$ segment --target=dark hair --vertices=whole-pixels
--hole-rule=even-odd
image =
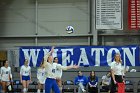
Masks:
[[[59,57],[55,57],[54,56],[53,63],[55,59]]]
[[[90,73],[90,79],[91,81],[96,79],[95,73],[96,72],[92,71]],[[92,72],[94,72],[94,76],[92,76]]]
[[[5,66],[6,62],[7,61],[9,60],[4,60],[3,62],[3,66]]]

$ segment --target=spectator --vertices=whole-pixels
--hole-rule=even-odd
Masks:
[[[98,77],[96,76],[94,71],[92,71],[91,70],[90,75],[88,78],[88,89],[89,93],[98,93],[98,85],[97,87],[98,83]]]
[[[87,84],[87,79],[83,74],[80,70],[78,73],[78,74],[77,78],[76,76],[74,81],[75,85],[78,85],[78,93],[81,93],[86,92],[85,88]]]
[[[102,89],[106,90],[106,91],[110,92],[109,89],[110,89],[111,77],[111,73],[109,71],[107,74],[102,77],[102,83],[101,81],[102,85]]]

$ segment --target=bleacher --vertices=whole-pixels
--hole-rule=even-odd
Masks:
[[[84,75],[88,77],[90,72],[91,71],[95,71],[96,76],[98,76],[99,80],[100,83],[101,81],[102,76],[106,74],[109,70],[110,72],[110,67],[104,66],[100,67],[96,66],[94,67],[81,67],[77,69],[73,69],[64,71],[63,72],[62,80],[64,81],[69,80],[74,80],[74,79],[77,75],[77,73],[79,70],[83,72]],[[126,75],[126,80],[131,80],[133,84],[133,88],[134,88],[133,92],[128,91],[128,92],[125,93],[138,93],[137,90],[140,90],[140,89],[137,89],[140,87],[140,83],[138,87],[138,83],[140,80],[140,73],[139,75],[140,71],[140,67],[130,67],[130,71],[131,69],[135,69],[138,71],[136,72],[127,72]],[[19,80],[20,78],[19,79],[19,74],[20,68],[17,68],[15,72],[14,70],[13,77],[14,80]],[[32,81],[37,81],[36,74],[37,68],[32,68]],[[31,84],[29,88],[30,92],[31,92],[35,91],[35,93],[37,89],[37,85],[35,84]],[[21,84],[20,86],[19,84],[18,88],[22,88]],[[100,84],[98,84],[98,85],[100,89]],[[98,92],[101,93],[105,93],[103,92]],[[34,89],[36,88],[36,90],[32,90]]]

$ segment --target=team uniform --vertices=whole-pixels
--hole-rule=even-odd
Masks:
[[[55,73],[57,79],[61,79],[62,75],[62,71],[63,73],[62,69],[58,68],[56,68]],[[55,66],[61,66],[61,64],[55,63],[52,64]]]
[[[45,84],[46,77],[45,76],[46,73],[45,68],[41,69],[43,68],[38,68],[37,73],[37,78],[39,83],[41,84]]]
[[[28,81],[29,79],[30,81],[31,68],[32,67],[28,66],[27,67],[23,65],[22,67],[21,65],[20,74],[21,76],[22,74],[22,80]]]
[[[49,54],[45,56],[44,59],[44,64],[46,72],[47,73],[46,76],[47,77],[45,83],[45,93],[50,93],[52,88],[55,93],[60,93],[59,87],[58,86],[56,82],[56,77],[57,79],[56,75],[55,71],[56,73],[56,69],[60,69],[65,70],[68,68],[63,66],[62,66],[58,64],[54,64],[53,62],[51,63],[47,62],[47,57],[48,59]]]
[[[7,67],[1,67],[1,81],[8,82],[10,81],[10,78],[12,78],[11,69],[10,67],[5,68]]]

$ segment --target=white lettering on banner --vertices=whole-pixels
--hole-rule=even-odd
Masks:
[[[80,48],[81,52],[80,57],[78,63],[78,65],[82,64],[85,65],[89,65],[88,59],[87,56],[85,49],[86,48]]]
[[[44,53],[44,57],[48,52],[49,54],[50,49],[43,49]]]
[[[132,65],[132,66],[135,66],[135,52],[136,52],[136,47],[131,48],[132,49],[132,54],[129,48],[122,48],[123,49],[124,63],[126,62],[125,59],[126,59],[126,55]],[[126,65],[126,64],[125,64]]]
[[[95,59],[95,66],[99,66],[100,64],[101,59],[100,61],[101,53],[104,57],[104,48],[92,48],[91,50],[91,54],[93,57],[94,55],[93,55],[95,51],[95,57],[94,56]]]
[[[115,51],[116,53],[120,53],[120,51],[116,48],[113,48],[109,49],[109,50],[107,54],[107,62],[109,66],[110,66],[110,65],[112,61],[112,52]]]
[[[57,57],[57,53],[58,49],[54,49],[54,52],[52,54],[53,57]]]
[[[114,59],[113,54],[116,53],[120,53],[123,59],[122,59],[124,63],[124,67],[126,65],[131,65],[133,66],[140,65],[135,62],[138,60],[138,55],[135,54],[138,54],[137,47],[133,47],[135,46],[131,47],[124,47],[110,48],[110,47],[106,49],[107,48],[101,47],[94,47],[90,48],[78,47],[78,49],[74,50],[76,48],[71,47],[71,48],[64,49],[56,48],[54,49],[54,53],[51,55],[54,57],[62,57],[62,62],[61,62],[63,66],[73,65],[76,64],[80,66],[93,66],[107,65],[107,63],[110,67],[111,62],[115,60],[112,59]],[[45,55],[50,51],[50,49],[42,48],[33,48],[29,49],[25,48],[27,49],[21,49],[23,56],[21,56],[22,61],[20,62],[23,62],[24,59],[28,59],[30,65],[30,61],[32,63],[34,67],[39,66],[40,62],[39,64],[38,60],[42,60]],[[87,48],[88,50],[88,51],[86,50]],[[24,63],[20,63],[22,64]],[[77,52],[79,53],[76,53]]]
[[[53,57],[57,57],[57,53],[58,49],[54,49],[54,52],[52,54]],[[43,49],[44,53],[44,57],[48,52],[49,54],[50,49]]]
[[[33,66],[36,67],[38,56],[38,55],[40,51],[40,49],[22,49],[23,52],[26,60],[27,58],[30,63],[30,61],[32,57]],[[28,64],[30,64],[29,62]],[[29,54],[29,52],[30,52],[30,53]]]
[[[67,62],[71,63],[69,64],[72,65],[73,65],[74,61],[72,60],[70,60],[71,55],[73,55],[73,49],[61,49],[62,53],[62,64],[63,66],[67,66]],[[69,56],[68,53],[68,52],[70,52]]]

